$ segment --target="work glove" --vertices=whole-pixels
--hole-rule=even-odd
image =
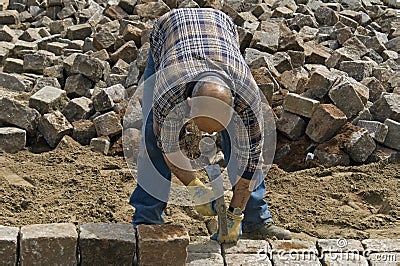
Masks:
[[[217,240],[220,244],[225,243],[236,243],[239,239],[242,234],[241,222],[244,218],[244,214],[238,215],[233,214],[231,211],[227,210],[227,222],[228,234],[225,236],[219,235],[219,233],[218,232],[211,236],[212,241],[213,240]]]
[[[202,181],[201,182],[198,178],[194,178],[188,185],[188,189],[194,200],[195,205],[194,207],[197,212],[201,215],[206,216],[213,216],[218,215],[213,207],[215,201],[212,201],[214,195],[213,191],[205,186]]]

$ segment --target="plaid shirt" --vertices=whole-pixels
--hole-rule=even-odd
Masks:
[[[261,105],[261,100],[258,88],[245,61],[240,52],[238,34],[234,24],[230,18],[221,11],[206,8],[200,9],[185,8],[172,10],[159,18],[156,22],[150,36],[151,52],[155,63],[156,77],[153,100],[153,111],[155,120],[161,128],[161,133],[158,137],[158,144],[162,149],[164,153],[171,153],[179,150],[179,132],[183,125],[189,109],[185,101],[187,97],[186,93],[187,83],[196,80],[197,75],[207,72],[214,72],[230,81],[231,92],[234,97],[234,106],[237,116],[233,118],[235,138],[231,141],[233,150],[236,154],[239,164],[239,170],[243,171],[242,177],[249,179],[257,169],[261,169],[262,163],[263,127]]]

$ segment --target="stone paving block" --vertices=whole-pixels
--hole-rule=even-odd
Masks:
[[[188,256],[186,261],[186,265],[195,266],[204,266],[202,265],[209,266],[223,266],[224,264],[224,260],[221,254],[219,253],[190,253],[189,251]]]
[[[91,97],[90,89],[94,88],[93,87],[93,83],[92,81],[81,74],[76,74],[78,75],[73,75],[68,77],[65,82],[65,85],[64,89],[67,93],[68,97],[73,97],[71,98],[84,96],[87,97]]]
[[[285,97],[283,104],[283,108],[287,111],[296,114],[306,117],[310,118],[319,105],[319,101],[315,100],[295,94],[296,93],[288,93]]]
[[[380,121],[380,122],[384,122],[386,118],[389,118],[398,122],[400,122],[400,94],[392,93],[382,93],[379,99],[369,108],[371,113],[372,114],[374,119]]]
[[[375,253],[369,254],[368,258],[369,264],[371,266],[398,266],[400,263],[400,253],[398,252],[387,252],[383,253]]]
[[[361,241],[366,251],[375,252],[400,252],[400,239],[366,239]]]
[[[338,142],[334,141],[335,137],[325,143],[323,143],[317,146],[317,147],[314,151],[315,156],[319,161],[320,163],[326,167],[331,167],[340,165],[342,166],[346,166],[350,165],[350,157],[347,153],[343,152],[340,148],[335,145]],[[333,143],[331,143],[331,140],[332,140]]]
[[[120,48],[110,55],[110,59],[114,62],[116,62],[120,59],[124,60],[126,62],[133,62],[137,57],[138,53],[138,49],[134,41],[128,41],[120,47]]]
[[[23,67],[24,63],[24,61],[20,59],[12,58],[6,58],[4,62],[4,64],[3,71],[9,73],[23,73],[24,71]]]
[[[93,121],[95,125],[98,136],[112,136],[117,134],[121,132],[122,130],[122,126],[120,120],[121,120],[119,116],[113,111],[109,112],[101,115],[92,120]]]
[[[223,244],[222,246],[224,254],[258,254],[262,253],[267,254],[267,253],[270,249],[270,245],[268,241],[264,240],[257,240],[241,239],[235,244]]]
[[[364,109],[364,103],[356,89],[354,85],[349,82],[344,82],[332,87],[329,92],[329,96],[336,106],[345,113],[348,118],[350,118],[357,114]]]
[[[35,85],[33,89],[34,92],[36,92],[43,88],[47,86],[55,87],[56,88],[61,89],[61,85],[57,79],[56,77],[40,77],[35,81]]]
[[[72,135],[73,139],[80,143],[82,145],[89,145],[91,139],[96,137],[97,134],[96,129],[94,123],[90,120],[78,120],[80,121],[75,121],[71,123],[73,127],[73,131]]]
[[[6,89],[12,90],[13,91],[26,92],[30,91],[31,88],[27,82],[17,74],[11,74],[0,72],[0,84]]]
[[[47,48],[46,50],[53,53],[58,56],[60,56],[64,54],[64,50],[69,46],[67,43],[55,42],[51,42],[47,44]]]
[[[357,124],[357,126],[367,129],[371,137],[380,143],[383,143],[385,139],[388,132],[388,127],[384,124],[380,122],[376,121],[359,120]]]
[[[317,248],[320,253],[320,254],[325,253],[343,253],[352,252],[356,253],[358,252],[360,253],[364,251],[361,241],[353,239],[318,239],[316,244]]]
[[[6,226],[0,225],[0,253],[1,261],[2,265],[17,265],[17,258],[18,238],[20,229],[17,227]]]
[[[107,155],[109,151],[110,147],[110,140],[108,136],[101,136],[99,137],[90,139],[90,144],[89,144],[92,150],[92,151],[101,153],[105,155]]]
[[[69,101],[65,108],[64,108],[62,112],[67,119],[71,122],[84,119],[88,119],[94,112],[93,104],[91,99],[84,97],[79,97],[81,98],[76,98]]]
[[[346,115],[342,111],[332,104],[321,104],[316,110],[313,114],[309,123],[306,129],[306,133],[313,141],[321,143],[333,137],[340,128],[346,123],[347,119]]]
[[[149,225],[144,225],[142,224],[137,226],[138,248],[138,259],[139,265],[185,265],[187,257],[187,253],[186,249],[189,244],[189,236],[183,225],[179,224]]]
[[[266,254],[226,254],[225,257],[226,265],[229,266],[241,265],[242,266],[272,266],[271,262]]]
[[[20,23],[18,11],[14,10],[3,10],[5,11],[0,11],[0,25],[8,25],[12,24],[16,25]]]
[[[271,244],[271,248],[273,253],[286,254],[295,253],[299,254],[301,253],[308,254],[306,253],[313,254],[318,254],[318,252],[314,242],[310,241],[296,240],[274,240],[270,242]]]
[[[81,261],[81,265],[127,265],[132,265],[136,248],[136,240],[134,228],[131,224],[115,224],[93,223],[88,223],[80,226],[79,229],[79,246]]]
[[[304,89],[306,91],[301,95],[314,99],[322,99],[328,92],[336,79],[336,76],[330,71],[327,68],[323,67],[319,67],[311,71],[310,76],[310,77],[307,82]]]
[[[195,237],[191,237],[189,245],[187,249],[188,253],[216,253],[220,254],[221,252],[221,248],[220,244],[216,241],[215,240],[211,240],[210,237],[206,236],[197,236]]]
[[[61,110],[67,105],[68,99],[65,91],[51,86],[46,86],[31,96],[29,100],[29,107],[34,108],[42,114],[48,113],[53,110]]]
[[[133,102],[135,101],[131,101],[126,109],[123,122],[124,128],[132,128],[141,129],[143,122],[143,118],[142,109],[141,105],[139,101]]]
[[[29,42],[33,42],[38,40],[42,38],[42,37],[39,33],[39,29],[35,28],[29,28],[25,30],[22,35],[20,35],[18,39]]]
[[[284,254],[276,253],[272,255],[272,261],[274,266],[301,266],[305,265],[310,266],[320,266],[321,264],[319,260],[317,255],[312,253],[299,253],[293,252],[295,253],[288,254]]]
[[[36,51],[38,50],[38,46],[37,42],[28,42],[20,40],[19,39],[16,43],[15,41],[15,45],[12,51],[14,52],[12,53],[18,57],[23,58],[24,54],[26,54],[26,52],[32,53],[32,51]]]
[[[116,38],[109,28],[102,28],[100,31],[96,32],[93,36],[93,47],[97,49],[98,50],[106,49],[106,50],[111,48],[113,47],[115,42],[116,42]]]
[[[279,79],[280,84],[290,92],[298,93],[299,94],[303,92],[304,90],[304,84],[307,82],[308,78],[308,73],[303,67],[299,67],[292,70],[287,71],[283,72]]]
[[[345,72],[351,77],[358,81],[360,81],[367,77],[371,76],[373,67],[374,66],[373,62],[369,61],[360,60],[357,60],[353,61],[345,61],[341,62],[339,68],[340,70]]]
[[[400,151],[400,122],[395,121],[390,119],[386,119],[384,123],[387,127],[388,125],[388,132],[385,139],[384,144],[386,146],[394,149]]]
[[[15,153],[21,150],[25,147],[26,143],[26,131],[22,129],[13,127],[0,127],[0,150],[6,152],[11,153]]]
[[[136,162],[138,156],[141,139],[141,130],[134,128],[128,128],[123,130],[123,145],[124,155],[127,160],[128,161],[132,162]]]
[[[94,82],[98,82],[103,76],[103,71],[104,67],[103,63],[99,60],[95,58],[86,55],[80,54],[75,54],[71,59],[71,72],[77,74],[81,74],[85,76]],[[64,64],[66,63],[64,59]]]
[[[345,149],[346,151],[354,161],[359,162],[365,162],[369,156],[375,150],[376,146],[375,142],[372,138],[367,130],[359,128],[362,129],[351,133],[349,141],[345,144]]]
[[[306,58],[305,61],[306,64],[325,64],[325,62],[331,55],[331,51],[330,49],[319,44],[314,41],[309,41],[304,44],[304,53]]]
[[[277,51],[279,44],[279,25],[274,23],[271,23],[267,24],[267,22],[263,21],[261,26],[265,29],[261,31],[259,30],[255,31],[253,35],[253,38],[251,42],[250,47],[264,52],[273,53]]]
[[[15,34],[13,30],[11,29],[6,25],[1,25],[0,28],[0,41],[9,42],[11,42],[15,36]]]
[[[74,224],[68,223],[56,223],[54,224],[39,224],[29,225],[21,227],[20,248],[20,261],[21,265],[64,265],[67,261],[69,265],[78,265],[77,256],[77,252],[78,234]]]
[[[90,24],[86,23],[82,24],[79,24],[68,27],[66,34],[67,38],[71,40],[83,40],[87,37],[89,37],[92,33],[92,29]]]
[[[382,161],[392,163],[400,163],[400,152],[393,149],[392,149],[378,145],[377,146],[377,147],[373,153],[369,156],[366,162],[367,163],[373,163]]]
[[[43,136],[50,147],[56,147],[59,142],[63,136],[71,134],[73,130],[72,126],[64,115],[59,111],[57,110],[51,113],[44,114],[40,120],[38,128],[40,132]]]
[[[38,111],[23,104],[15,100],[4,97],[0,99],[0,110],[7,110],[7,112],[0,112],[0,121],[25,129],[29,134],[34,135],[36,131],[40,115]]]
[[[326,253],[328,254],[324,254],[322,261],[325,264],[323,265],[336,266],[346,265],[351,266],[368,266],[368,262],[366,258],[363,256],[359,254],[349,253]]]
[[[43,74],[43,70],[47,67],[51,66],[53,62],[53,60],[50,55],[45,54],[41,53],[36,53],[34,54],[28,54],[24,55],[23,59],[24,63],[23,64],[23,68],[25,72],[31,72],[39,74]]]
[[[283,112],[276,124],[279,131],[292,140],[295,140],[299,138],[303,135],[304,135],[307,124],[305,120],[301,117],[299,116],[286,111],[283,111]]]
[[[101,89],[99,93],[94,96],[93,97],[93,104],[96,111],[101,111],[99,112],[106,111],[112,109],[115,103],[117,103],[122,102],[125,98],[126,100],[126,92],[125,88],[121,84],[117,84],[106,88]]]

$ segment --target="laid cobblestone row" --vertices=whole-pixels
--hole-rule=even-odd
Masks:
[[[258,240],[240,239],[236,245],[230,244],[220,244],[206,236],[189,237],[187,232],[181,224],[150,225],[139,225],[136,231],[131,224],[119,224],[87,223],[77,227],[73,224],[67,223],[56,223],[54,224],[38,224],[19,227],[0,226],[0,264],[5,265],[15,265],[18,261],[19,265],[92,265],[96,264],[119,265],[244,265],[371,265],[397,265],[400,261],[400,239],[365,239],[361,241],[352,239],[319,239],[315,242],[298,240]]]

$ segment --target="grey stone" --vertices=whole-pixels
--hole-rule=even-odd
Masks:
[[[14,39],[15,35],[14,31],[11,29],[6,25],[1,25],[0,28],[0,41],[9,42],[10,42]]]
[[[375,121],[359,120],[357,124],[357,126],[367,129],[371,137],[380,143],[383,143],[385,139],[388,132],[388,127],[384,124],[380,122]]]
[[[97,134],[96,129],[94,123],[90,120],[78,120],[80,121],[76,121],[72,122],[73,129],[72,138],[78,142],[82,145],[89,145],[91,140],[91,139],[95,138]]]
[[[124,84],[126,83],[127,74],[119,75],[121,74],[110,74],[108,78],[107,76],[106,82],[107,86],[112,86]]]
[[[121,0],[118,5],[126,12],[129,14],[132,14],[134,10],[134,6],[136,5],[138,1],[136,0]]]
[[[303,67],[299,67],[292,70],[287,71],[283,72],[281,76],[279,78],[279,82],[281,86],[282,86],[290,92],[298,93],[302,93],[304,90],[304,85],[308,79],[308,73]]]
[[[30,135],[35,135],[35,134],[40,116],[39,112],[34,109],[27,106],[15,100],[4,97],[0,99],[0,110],[8,110],[0,112],[0,121],[12,125],[25,129]]]
[[[89,37],[92,33],[92,29],[90,24],[85,23],[83,24],[74,25],[68,28],[66,34],[67,38],[71,40],[83,40],[87,37]]]
[[[381,122],[384,122],[386,118],[389,118],[398,122],[400,122],[400,95],[395,93],[382,93],[380,98],[370,107],[370,111],[373,116],[374,119]]]
[[[226,265],[230,265],[253,266],[272,266],[271,262],[266,254],[226,254],[225,257]]]
[[[79,237],[79,247],[81,258],[81,263],[85,265],[113,264],[117,263],[121,265],[131,265],[135,256],[136,242],[135,231],[131,224],[115,224],[93,223],[87,223],[89,224],[84,224],[79,227],[80,232]]]
[[[110,56],[110,57],[113,62],[117,62],[120,59],[124,60],[126,62],[132,62],[136,59],[138,54],[138,50],[134,41],[128,41],[117,50],[113,53]]]
[[[400,151],[400,122],[395,121],[391,119],[386,119],[384,122],[385,125],[388,126],[388,132],[385,139],[384,144],[386,146],[394,149]]]
[[[195,236],[197,237],[192,237],[188,247],[187,250],[189,254],[192,253],[198,253],[202,254],[209,253],[216,253],[220,254],[221,252],[221,248],[220,244],[216,241],[212,240],[208,237],[204,236]]]
[[[395,266],[399,264],[400,260],[400,252],[384,252],[386,253],[380,252],[382,253],[375,253],[369,254],[368,258],[369,264],[371,266],[387,266],[391,265]]]
[[[272,63],[275,68],[280,72],[278,73],[283,73],[283,72],[292,70],[293,68],[291,64],[291,59],[289,55],[285,52],[275,52],[272,58]]]
[[[281,132],[286,136],[292,140],[296,140],[302,136],[303,135],[304,135],[307,124],[306,122],[303,118],[299,116],[286,111],[284,111],[281,116],[277,122],[277,129]]]
[[[79,97],[81,98],[76,98],[69,101],[65,108],[64,108],[62,112],[69,122],[71,122],[83,119],[87,119],[94,113],[94,109],[91,100],[85,97]]]
[[[113,86],[101,89],[99,93],[93,96],[93,104],[96,111],[106,111],[112,109],[112,108],[116,102],[122,102],[125,98],[126,100],[126,91],[124,87],[120,84],[118,84]]]
[[[200,7],[195,1],[191,0],[184,0],[179,4],[178,8],[200,8]]]
[[[51,42],[47,44],[47,51],[51,52],[58,56],[60,56],[64,54],[64,50],[69,46],[67,43],[53,42]]]
[[[131,100],[128,105],[125,113],[123,122],[124,128],[132,128],[141,129],[143,123],[143,119],[142,108],[140,102],[138,101]]]
[[[112,68],[111,70],[111,74],[128,74],[128,70],[130,66],[129,64],[124,61],[120,59],[121,60],[118,60]]]
[[[361,83],[367,87],[368,87],[369,91],[369,100],[372,102],[374,102],[379,99],[383,91],[384,93],[385,91],[385,90],[380,81],[374,77],[368,77],[361,81]]]
[[[202,265],[209,266],[220,266],[224,265],[224,260],[221,254],[217,253],[194,253],[188,252],[188,256],[185,265],[196,266],[204,266]]]
[[[80,54],[76,54],[75,56],[70,59],[73,59],[72,64],[71,70],[72,72],[77,74],[81,74],[85,76],[94,82],[98,82],[103,76],[104,65],[101,61],[95,58],[86,55]],[[64,59],[64,63],[66,63],[65,61]]]
[[[254,48],[261,51],[266,52],[272,53],[277,51],[279,44],[279,25],[275,23],[266,22],[262,22],[263,31],[258,30],[254,32],[252,41],[251,42],[250,47]]]
[[[134,128],[124,128],[123,133],[123,146],[124,156],[131,167],[131,165],[133,162],[135,165],[138,157],[140,144],[141,142],[141,130]]]
[[[140,47],[141,43],[141,38],[142,32],[143,30],[136,26],[129,24],[127,24],[124,30],[122,35],[124,40],[127,41],[134,41],[137,46]]]
[[[10,49],[8,49],[4,47],[3,47],[2,43],[3,43],[5,42],[0,42],[0,66],[2,66],[5,59],[9,57],[10,51]]]
[[[50,112],[52,110],[61,110],[65,107],[68,102],[68,99],[65,91],[54,87],[46,86],[31,96],[29,100],[29,107],[34,108],[42,114]]]
[[[93,83],[92,81],[81,74],[76,74],[78,75],[73,75],[68,77],[65,82],[65,86],[64,89],[69,97],[71,97],[71,98],[84,96],[85,97],[91,97],[91,95],[90,91],[93,87]]]
[[[339,18],[339,15],[332,9],[328,7],[324,6],[320,6],[316,11],[315,13],[315,17],[318,23],[321,25],[333,26],[334,25],[338,22]]]
[[[320,253],[339,253],[356,252],[360,252],[364,251],[361,241],[353,239],[318,239],[317,242],[317,247]]]
[[[25,41],[29,42],[33,42],[38,40],[42,38],[42,37],[39,33],[39,29],[31,28],[29,28],[25,30],[23,34],[19,36],[19,39]]]
[[[24,63],[24,61],[20,59],[12,58],[6,58],[4,62],[4,64],[3,71],[9,73],[23,73],[24,71],[23,67]]]
[[[376,145],[374,141],[367,130],[359,128],[362,129],[351,133],[349,141],[345,144],[345,147],[346,151],[354,161],[359,162],[365,162],[375,149]]]
[[[393,38],[386,43],[385,45],[388,50],[391,50],[396,52],[400,52],[400,36]]]
[[[340,128],[346,123],[347,119],[346,115],[338,108],[331,104],[320,104],[313,114],[309,123],[306,129],[306,133],[312,140],[316,142],[321,143],[333,137]]]
[[[73,20],[70,18],[66,18],[68,19],[52,21],[49,25],[50,33],[53,34],[59,34],[65,31],[66,32],[68,28],[74,25]]]
[[[22,129],[18,128],[10,127],[0,127],[0,150],[9,153],[15,153],[25,148],[26,142],[26,131]]]
[[[319,266],[321,265],[317,255],[313,253],[305,252],[306,253],[282,254],[273,254],[272,257],[272,261],[274,266],[285,266],[298,265]]]
[[[281,254],[290,254],[294,252],[301,253],[318,254],[318,252],[316,248],[315,243],[311,241],[297,240],[272,240],[271,243],[272,253],[283,255]]]
[[[97,51],[90,54],[91,57],[98,59],[102,61],[108,61],[110,59],[109,54],[107,51],[108,50],[103,49],[98,51]]]
[[[102,28],[100,31],[96,32],[93,36],[93,47],[97,49],[98,50],[107,49],[105,50],[112,48],[116,40],[116,38],[112,32],[107,28]]]
[[[50,147],[55,148],[60,141],[65,135],[71,135],[73,130],[72,126],[67,119],[60,111],[57,110],[51,113],[44,114],[40,120],[38,128],[40,132],[43,136]]]
[[[270,250],[270,246],[268,241],[264,240],[255,240],[243,239],[239,239],[237,243],[235,244],[223,244],[222,246],[224,254],[253,254],[266,253]]]
[[[364,105],[365,106],[360,94],[359,86],[358,87],[353,83],[345,81],[337,85],[332,87],[329,92],[329,96],[336,106],[345,113],[348,118],[350,118],[354,116],[364,109]],[[362,86],[362,84],[357,84]]]
[[[283,104],[283,106],[284,110],[299,115],[310,118],[319,105],[319,101],[308,98],[298,95],[294,93],[288,93],[285,97]]]
[[[322,260],[325,266],[326,265],[336,266],[343,265],[366,266],[368,266],[368,262],[366,258],[363,256],[359,254],[351,253],[327,253],[329,254],[325,254]]]
[[[99,116],[94,119],[93,121],[95,125],[98,137],[99,136],[112,136],[118,134],[122,131],[122,126],[120,121],[120,117],[113,111],[106,113]]]
[[[31,87],[30,87],[28,82],[25,81],[23,77],[13,74],[9,74],[1,72],[0,73],[0,83],[4,88],[12,91],[27,92],[31,90]]]
[[[258,68],[259,68],[266,65],[271,61],[268,60],[272,59],[270,54],[266,52],[262,52],[256,49],[252,48],[246,48],[244,52],[244,54],[245,60],[248,66],[253,69]]]
[[[14,10],[3,10],[5,11],[0,11],[0,25],[3,25],[8,24],[8,25],[12,24],[16,25],[20,23],[18,11]]]
[[[335,81],[337,77],[330,71],[327,68],[323,67],[317,67],[311,71],[310,76],[305,86],[305,91],[302,95],[309,98],[316,99],[322,99],[327,93],[331,88]]]
[[[51,66],[53,63],[53,59],[51,56],[44,54],[40,53],[37,53],[33,54],[27,54],[23,56],[24,60],[23,67],[24,71],[29,72],[37,73],[39,74],[43,74],[43,73],[44,68]]]
[[[400,252],[400,239],[365,239],[361,241],[363,245],[365,250],[371,252]]]
[[[148,18],[156,18],[161,16],[169,11],[170,11],[170,9],[165,3],[161,1],[162,2],[150,2],[141,4],[137,4],[134,9],[134,13],[140,15],[141,17]]]
[[[77,250],[78,234],[76,231],[74,224],[64,223],[59,223],[57,224],[47,224],[29,225],[21,227],[20,246],[20,261],[21,265],[31,264],[46,264],[48,265],[63,264],[67,262],[71,265],[77,265]]]
[[[350,156],[346,153],[341,150],[340,147],[336,147],[337,141],[329,141],[321,144],[317,146],[317,147],[314,151],[314,155],[323,166],[327,167],[331,167],[340,165],[342,166],[346,166],[350,165]],[[331,139],[331,140],[335,139],[335,137]]]
[[[352,32],[350,27],[345,27],[337,29],[331,34],[331,38],[334,39],[336,39],[341,46],[346,41],[352,37],[353,37],[353,32]]]
[[[113,21],[122,19],[128,17],[128,15],[120,6],[116,5],[110,5],[108,6],[107,6],[103,13]]]
[[[354,78],[355,80],[360,81],[367,77],[371,76],[372,72],[373,64],[373,62],[366,61],[360,60],[356,60],[354,61],[344,61],[340,63],[339,69],[342,71],[346,72],[349,76]]]
[[[73,16],[77,11],[72,4],[66,4],[57,14],[57,17],[60,19],[64,19]],[[78,26],[77,24],[76,26]]]
[[[2,264],[7,265],[16,265],[17,263],[17,254],[18,242],[19,228],[17,227],[6,226],[0,225],[0,255],[2,259]]]
[[[34,92],[36,92],[43,88],[47,86],[55,87],[56,88],[61,89],[61,86],[59,82],[56,77],[41,77],[36,80],[35,85],[33,89]]]

